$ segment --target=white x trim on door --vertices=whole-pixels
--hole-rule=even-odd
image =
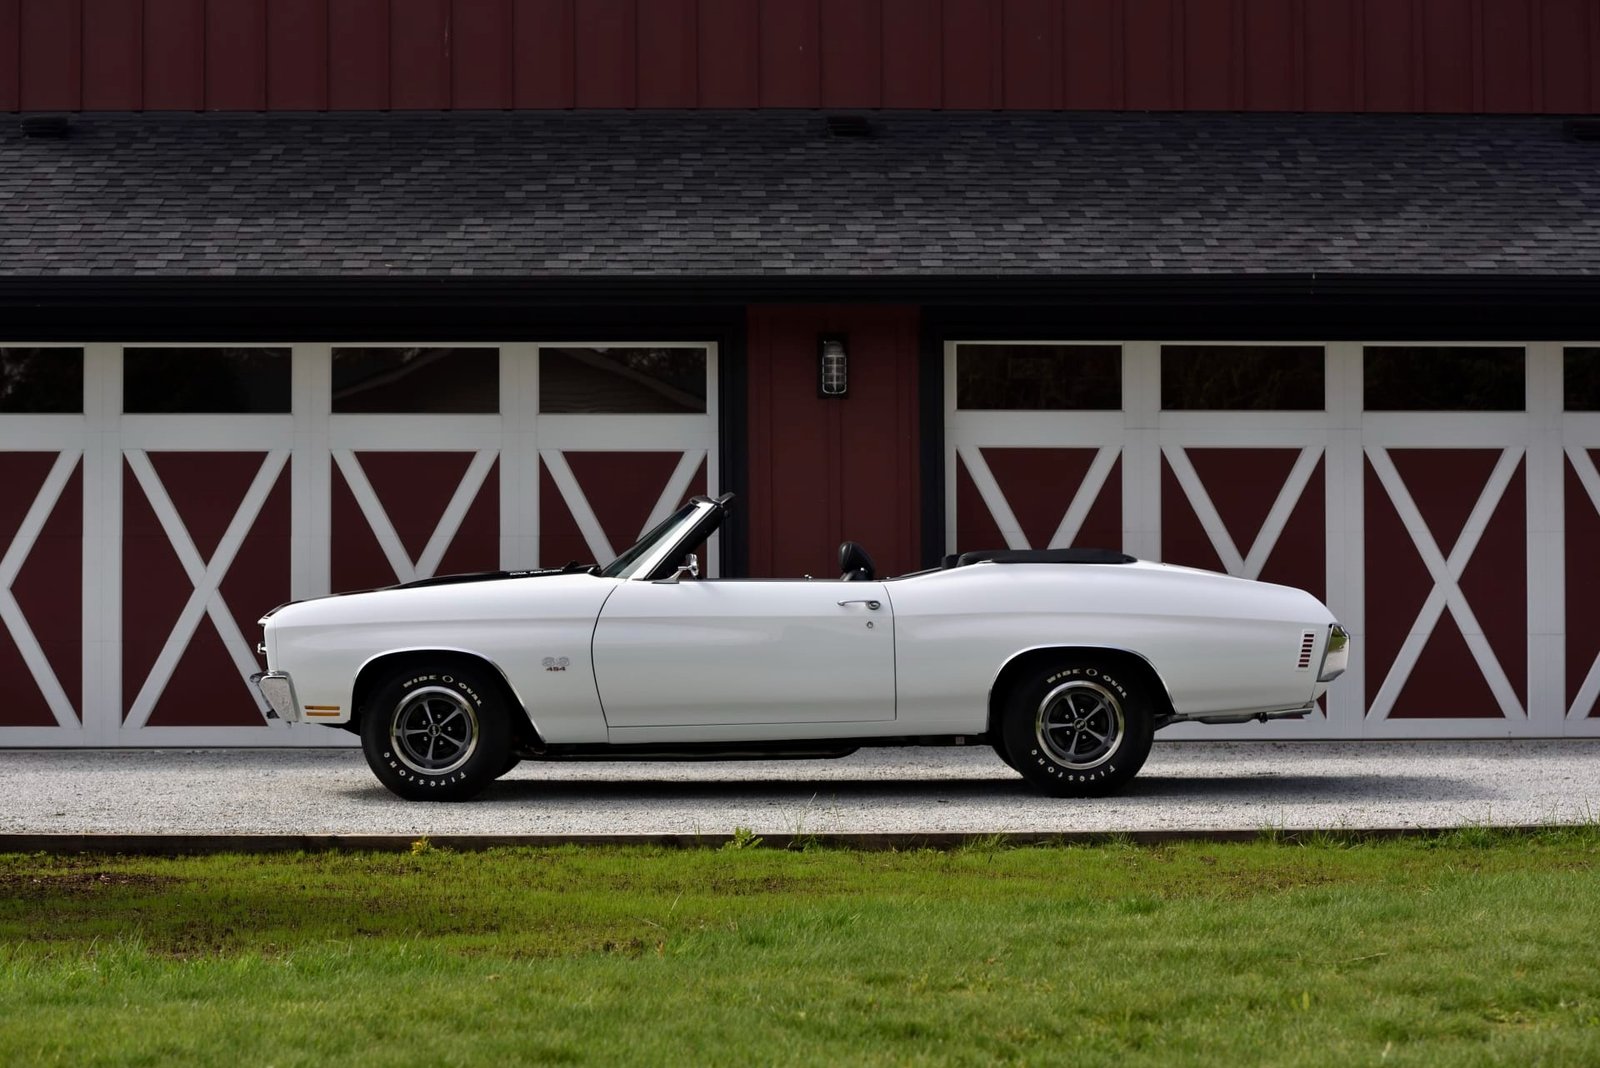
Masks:
[[[1565,451],[1575,473],[1583,487],[1593,508],[1600,513],[1600,476],[1586,448],[1568,445]],[[1589,665],[1583,682],[1566,714],[1569,719],[1585,719],[1600,699],[1600,656]]]
[[[68,450],[60,453],[36,495],[4,555],[0,557],[0,621],[7,629],[60,727],[77,728],[79,721],[66,694],[12,592],[11,588],[47,521],[55,508],[81,457],[81,450]]]
[[[1447,559],[1441,550],[1385,447],[1367,447],[1366,456],[1386,491],[1428,571],[1434,585],[1369,708],[1369,719],[1386,719],[1446,608],[1450,611],[1505,717],[1524,718],[1526,713],[1459,585],[1460,581],[1523,456],[1523,447],[1505,447]]]
[[[499,454],[491,449],[477,450],[421,554],[415,561],[411,558],[353,450],[335,449],[333,456],[363,515],[366,519],[399,582],[408,582],[434,575]]]
[[[584,492],[570,468],[562,451],[553,449],[541,449],[540,455],[595,560],[605,563],[615,559],[619,553],[611,544]],[[690,449],[683,453],[636,538],[642,535],[667,518],[686,494],[695,474],[707,456],[707,451]]]
[[[131,450],[125,453],[127,463],[141,487],[194,588],[143,685],[128,710],[124,728],[135,729],[144,727],[197,629],[202,616],[209,615],[240,674],[242,688],[248,692],[268,725],[282,726],[281,721],[266,719],[264,701],[246,679],[260,669],[250,646],[221,595],[220,586],[288,460],[290,450],[282,449],[268,452],[209,561],[202,557],[145,451]]]
[[[1005,495],[985,460],[980,446],[964,444],[957,447],[957,451],[982,499],[1010,549],[1023,550],[1032,548]],[[1117,461],[1119,450],[1112,445],[1099,448],[1048,544],[1036,548],[1064,548],[1072,545]]]
[[[1228,574],[1257,580],[1276,546],[1322,455],[1322,447],[1303,447],[1263,524],[1246,553],[1242,554],[1183,447],[1166,446],[1162,452]]]

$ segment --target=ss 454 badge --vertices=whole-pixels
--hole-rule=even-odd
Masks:
[[[568,657],[563,656],[561,657],[545,657],[542,661],[542,665],[546,671],[553,672],[563,672],[567,670],[570,662]]]

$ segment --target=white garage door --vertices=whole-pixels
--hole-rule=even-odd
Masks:
[[[17,683],[0,709],[0,746],[337,744],[338,732],[287,732],[269,720],[245,677],[260,668],[258,615],[284,600],[405,581],[438,573],[607,560],[689,495],[718,491],[717,350],[711,344],[585,344],[0,346],[0,649],[0,669]]]

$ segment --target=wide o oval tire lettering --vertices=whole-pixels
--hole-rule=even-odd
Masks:
[[[1000,716],[998,747],[1018,758],[1008,761],[1037,792],[1056,797],[1093,797],[1115,793],[1134,777],[1146,760],[1154,735],[1155,697],[1144,677],[1123,670],[1121,665],[1095,659],[1092,654],[1067,655],[1032,669],[1012,683]]]
[[[512,750],[512,704],[488,669],[415,661],[376,684],[362,711],[361,735],[364,754],[374,775],[394,794],[409,800],[452,801],[473,798],[505,769]]]

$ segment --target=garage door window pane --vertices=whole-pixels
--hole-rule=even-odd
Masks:
[[[83,350],[79,348],[45,348],[11,347],[0,349],[0,414],[78,414],[83,412]]]
[[[1284,410],[1318,411],[1325,407],[1325,351],[1319,346],[1268,346],[1200,345],[1192,346],[1161,346],[1162,409],[1166,410],[1220,410],[1239,411]]]
[[[1564,350],[1564,408],[1568,411],[1600,411],[1600,348],[1590,347],[1569,347]]]
[[[336,413],[467,413],[494,414],[499,412],[499,349],[492,348],[418,347],[339,348],[332,349],[332,410]]]
[[[702,348],[598,347],[541,348],[540,353],[540,412],[549,414],[586,413],[705,413],[707,402],[707,350]]]
[[[967,410],[1119,410],[1121,406],[1121,348],[1114,345],[1059,345],[971,344],[956,346],[956,407]]]
[[[291,364],[289,348],[208,347],[204,348],[148,348],[124,349],[124,412],[131,413],[234,414],[285,413],[290,412]]]
[[[1369,346],[1364,349],[1364,407],[1371,411],[1522,411],[1525,406],[1525,365],[1523,347],[1416,346]]]

